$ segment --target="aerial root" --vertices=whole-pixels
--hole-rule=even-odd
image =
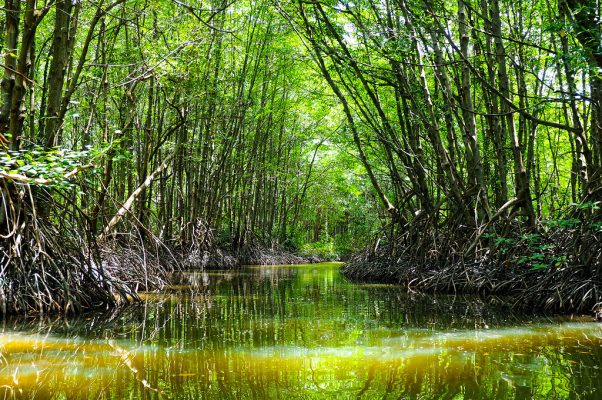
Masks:
[[[344,274],[352,280],[402,283],[412,291],[510,296],[516,307],[535,309],[551,312],[576,312],[591,313],[595,304],[600,304],[602,292],[602,244],[600,233],[589,229],[584,225],[573,229],[554,229],[546,233],[530,234],[520,229],[505,229],[514,233],[483,239],[477,247],[466,233],[458,234],[458,230],[434,232],[423,227],[421,236],[409,229],[386,244],[357,255],[344,268]],[[473,253],[469,258],[464,246],[471,246]],[[467,240],[453,240],[458,237],[467,237]]]
[[[22,189],[20,194],[5,186],[3,192],[3,207],[5,211],[0,232],[3,237],[0,241],[0,311],[1,315],[22,314],[75,313],[85,309],[110,308],[134,299],[138,290],[149,290],[162,286],[167,271],[156,255],[147,253],[144,246],[118,245],[114,242],[104,243],[100,249],[94,241],[82,237],[78,232],[85,232],[85,227],[69,225],[66,219],[56,221],[48,217],[41,217],[34,204],[53,201],[45,192],[35,193],[38,197],[34,203],[33,196],[22,195],[30,188]]]

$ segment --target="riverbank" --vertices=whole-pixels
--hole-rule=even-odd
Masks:
[[[309,255],[298,255],[282,249],[268,249],[257,246],[234,251],[221,249],[217,244],[208,249],[202,250],[196,245],[186,248],[171,247],[146,231],[146,239],[142,240],[142,235],[126,234],[103,241],[89,240],[79,234],[80,230],[71,228],[60,228],[55,224],[39,220],[33,230],[29,224],[21,224],[0,243],[0,317],[10,315],[79,314],[85,310],[110,309],[138,300],[138,292],[159,291],[169,284],[173,272],[189,270],[220,269],[235,269],[247,264],[263,265],[306,264],[321,262],[318,257]],[[22,213],[24,218],[29,217],[29,213]]]
[[[394,283],[406,286],[408,290],[432,293],[495,295],[507,296],[516,308],[561,313],[591,313],[600,308],[602,297],[602,237],[596,227],[580,225],[569,228],[555,228],[546,232],[522,233],[520,229],[507,231],[505,236],[483,234],[476,245],[474,240],[454,240],[455,236],[448,234],[431,235],[431,240],[403,241],[408,237],[402,237],[395,241],[381,243],[353,257],[343,268],[344,275],[354,281],[369,282]]]
[[[324,261],[317,256],[313,255],[301,255],[282,249],[276,249],[260,247],[249,247],[244,249],[234,250],[216,248],[205,250],[194,250],[188,253],[182,253],[181,258],[181,262],[182,268],[186,270],[209,269],[231,269],[238,268],[244,265],[281,265],[304,264],[312,264]]]

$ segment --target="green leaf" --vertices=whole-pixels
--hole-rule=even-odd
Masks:
[[[542,269],[549,268],[549,264],[537,263],[533,265],[530,270],[538,270]]]

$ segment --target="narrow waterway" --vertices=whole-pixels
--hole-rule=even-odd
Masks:
[[[329,399],[333,398],[424,399],[602,399],[602,324],[566,318],[562,319],[516,315],[500,301],[485,301],[475,298],[436,297],[407,293],[403,288],[383,285],[356,285],[345,280],[339,273],[339,263],[298,266],[248,267],[240,271],[216,271],[181,274],[180,283],[164,293],[144,295],[144,304],[130,308],[118,314],[92,315],[75,319],[23,320],[3,321],[0,332],[0,398],[138,399]]]

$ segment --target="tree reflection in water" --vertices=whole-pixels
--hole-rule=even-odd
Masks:
[[[436,297],[410,294],[395,286],[350,284],[339,275],[336,264],[287,267],[253,267],[237,272],[206,271],[182,275],[175,285],[164,293],[146,294],[144,303],[111,315],[91,315],[74,319],[4,320],[0,343],[0,398],[99,398],[258,399],[367,398],[464,399],[601,398],[597,388],[602,379],[598,360],[602,359],[602,329],[600,324],[546,319],[512,314],[499,300],[488,302],[475,298]]]

